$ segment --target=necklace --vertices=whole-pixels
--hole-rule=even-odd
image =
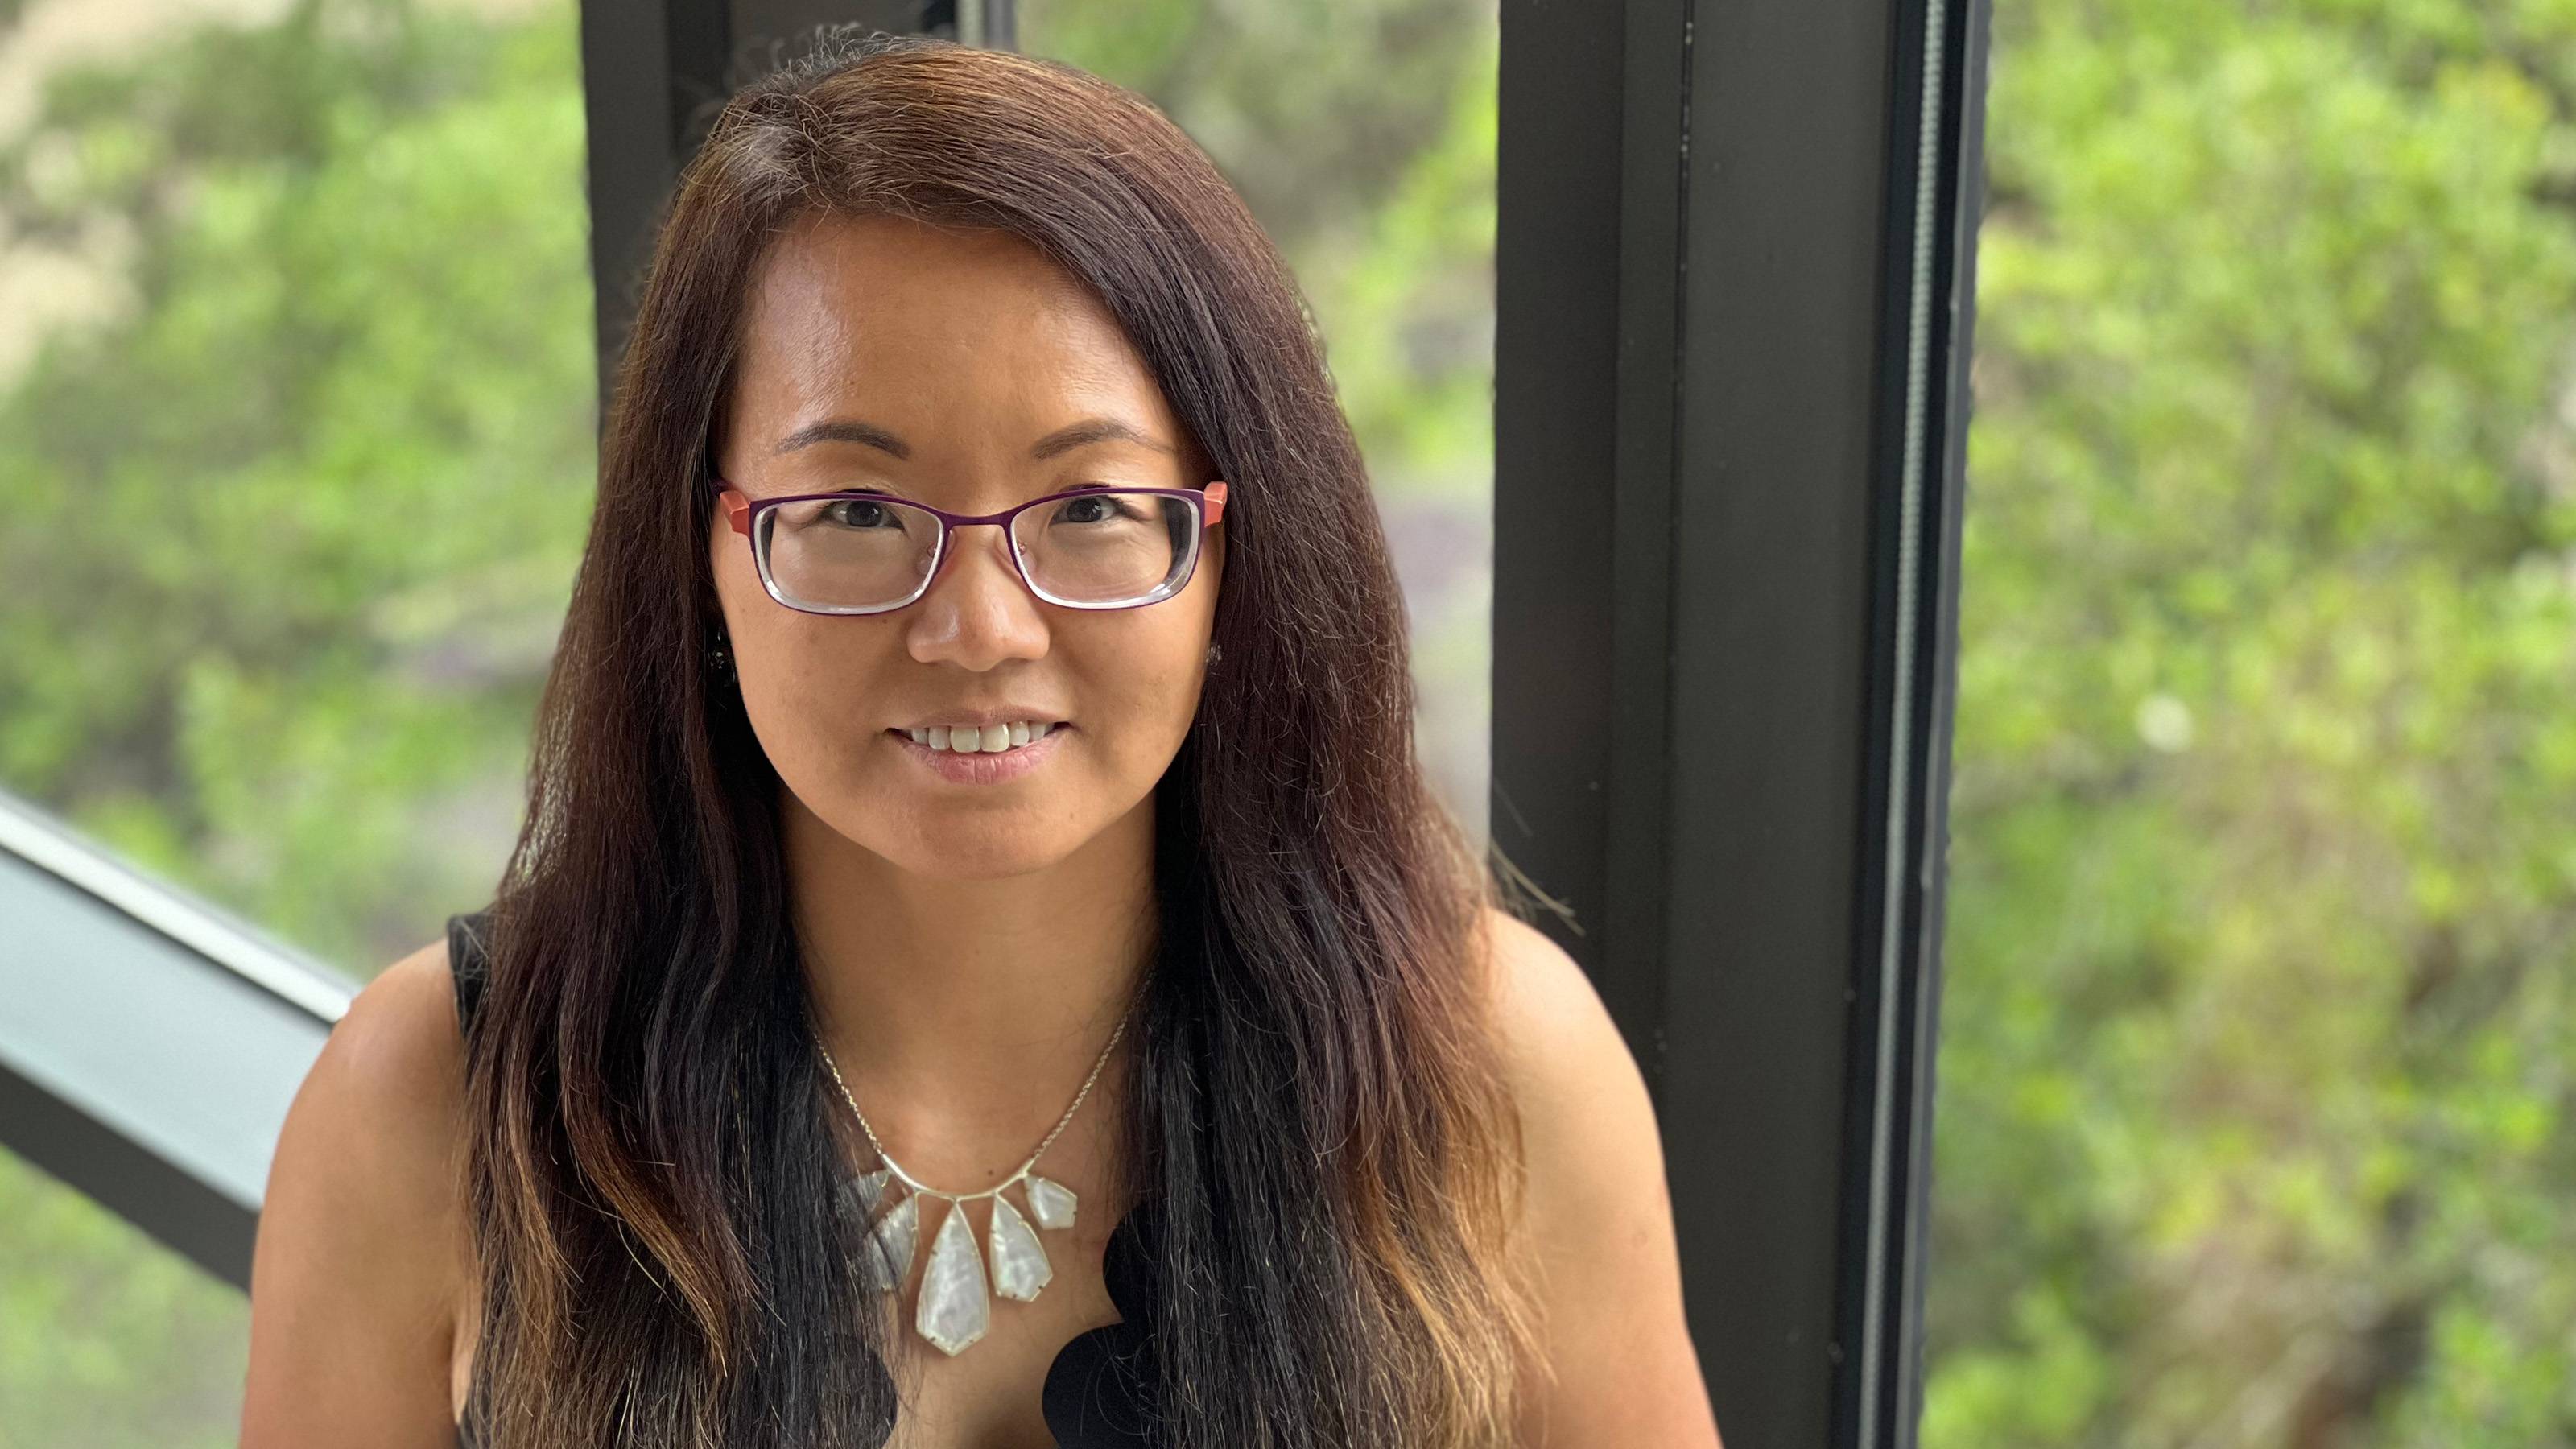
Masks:
[[[809,1027],[826,1066],[883,1167],[845,1179],[837,1206],[844,1219],[864,1227],[860,1269],[870,1290],[896,1292],[908,1276],[921,1228],[919,1203],[924,1197],[945,1200],[950,1206],[931,1245],[914,1318],[918,1333],[951,1357],[983,1337],[991,1320],[986,1268],[963,1210],[967,1201],[992,1198],[989,1240],[992,1291],[1020,1302],[1032,1301],[1052,1277],[1051,1265],[1031,1223],[1048,1230],[1069,1229],[1076,1223],[1077,1194],[1031,1169],[1072,1119],[1127,1027],[1123,1017],[1070,1105],[1021,1166],[1000,1184],[974,1192],[954,1193],[930,1188],[897,1165],[876,1137],[809,1016]],[[1022,1183],[1029,1208],[1026,1217],[1001,1193]],[[879,1208],[896,1181],[905,1189],[880,1215]]]

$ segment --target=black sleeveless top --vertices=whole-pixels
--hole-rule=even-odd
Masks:
[[[1156,1285],[1159,1237],[1158,1205],[1147,1199],[1115,1224],[1106,1247],[1103,1268],[1106,1290],[1124,1321],[1082,1332],[1068,1342],[1053,1361],[1042,1385],[1042,1414],[1060,1449],[1145,1449],[1153,1443],[1149,1426],[1155,1421],[1158,1381],[1154,1350],[1159,1301]],[[446,935],[461,1029],[470,1032],[489,972],[488,941],[490,909],[449,917]],[[459,1449],[479,1449],[485,1418],[481,1400],[471,1389],[458,1428]]]

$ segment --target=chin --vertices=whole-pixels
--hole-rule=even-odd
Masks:
[[[906,871],[943,880],[992,880],[1018,877],[1051,867],[1073,852],[1070,843],[1032,839],[993,822],[958,822],[951,822],[952,828],[931,828],[915,835],[906,849],[889,853],[887,858]]]
[[[901,838],[877,844],[860,834],[852,837],[904,871],[933,879],[1008,879],[1052,867],[1082,847],[1082,840],[1034,825],[1014,811],[977,816],[965,811],[956,815],[911,817]]]

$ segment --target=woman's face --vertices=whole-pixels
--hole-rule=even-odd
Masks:
[[[963,528],[931,589],[911,605],[880,615],[815,616],[780,605],[763,590],[750,550],[719,509],[708,548],[748,720],[795,803],[858,845],[909,871],[978,879],[1018,874],[1058,861],[1146,802],[1194,721],[1223,566],[1223,525],[1206,531],[1196,571],[1179,594],[1144,607],[1087,611],[1042,603],[1021,584],[1001,528]],[[810,218],[776,243],[753,285],[727,430],[716,455],[724,479],[751,499],[872,487],[957,513],[983,515],[1083,484],[1193,489],[1211,480],[1150,373],[1101,302],[1038,251],[1004,232],[954,232],[893,218]],[[997,711],[1015,719],[1065,722],[1007,779],[969,783],[950,778],[908,731]],[[818,437],[817,424],[865,425]],[[1017,758],[984,754],[982,767]]]

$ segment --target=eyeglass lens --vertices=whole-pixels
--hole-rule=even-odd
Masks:
[[[898,606],[920,591],[937,559],[940,525],[936,515],[891,498],[846,495],[785,503],[762,511],[755,539],[774,587],[798,606],[853,611]],[[1023,511],[1011,524],[1012,541],[1030,580],[1041,594],[1055,601],[1096,606],[1144,600],[1174,582],[1195,541],[1197,511],[1187,499],[1159,494],[1099,489]]]

